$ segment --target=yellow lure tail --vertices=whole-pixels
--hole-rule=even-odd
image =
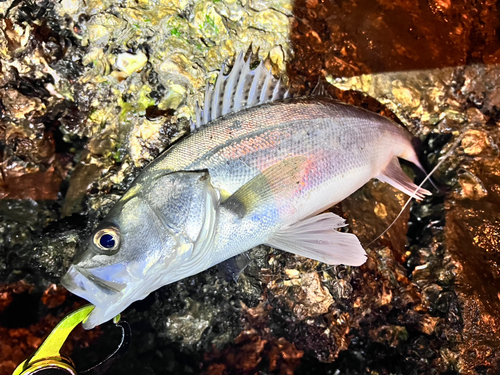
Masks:
[[[87,305],[71,313],[62,320],[53,330],[32,357],[22,362],[14,371],[12,375],[26,375],[34,373],[39,369],[49,367],[63,369],[70,374],[76,374],[72,364],[69,360],[61,357],[60,350],[67,338],[77,325],[85,321],[95,306],[91,305]]]

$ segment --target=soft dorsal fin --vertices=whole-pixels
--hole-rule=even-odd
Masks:
[[[229,75],[224,76],[224,65],[221,69],[216,81],[215,86],[207,85],[203,109],[201,109],[197,103],[196,112],[196,123],[191,123],[191,131],[193,132],[197,130],[202,126],[220,117],[232,112],[236,112],[245,108],[289,97],[290,93],[280,79],[276,79],[272,74],[270,70],[266,68],[262,59],[257,68],[251,70],[250,66],[252,54],[245,60],[243,52],[241,52],[236,59],[233,67]]]

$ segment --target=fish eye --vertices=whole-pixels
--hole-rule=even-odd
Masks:
[[[111,227],[112,228],[101,229],[96,232],[93,237],[93,241],[99,250],[100,253],[108,255],[114,254],[118,249],[120,245],[120,237],[118,229]]]

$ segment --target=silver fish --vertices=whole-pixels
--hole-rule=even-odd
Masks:
[[[344,219],[332,213],[320,213],[348,196],[372,178],[377,178],[419,199],[430,193],[416,186],[403,172],[398,161],[398,156],[420,166],[411,143],[411,134],[388,119],[362,109],[327,99],[312,98],[300,99],[286,98],[289,94],[262,64],[255,70],[250,69],[249,62],[240,55],[228,77],[221,72],[214,88],[207,89],[204,110],[197,110],[197,123],[192,134],[176,144],[147,166],[90,237],[86,246],[62,279],[62,284],[73,293],[86,299],[96,306],[83,327],[89,329],[114,317],[133,302],[144,298],[159,287],[198,273],[263,243],[296,254],[331,264],[362,265],[367,255],[355,235],[335,230],[346,225]]]

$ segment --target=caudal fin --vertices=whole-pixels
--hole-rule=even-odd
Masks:
[[[433,173],[429,174],[427,172],[420,162],[417,151],[421,149],[422,141],[417,137],[413,137],[411,144],[412,144],[413,149],[413,153],[407,156],[409,157],[407,160],[406,155],[405,155],[404,159],[409,161],[415,165],[425,176],[425,179],[429,181],[436,190],[441,191],[442,191],[442,189],[438,187],[432,179],[431,174]]]
[[[379,180],[387,183],[408,195],[411,197],[415,197],[417,200],[421,200],[427,195],[431,195],[431,192],[421,187],[414,184],[409,177],[405,174],[400,165],[398,160],[395,156],[382,172],[381,170],[380,175],[376,176]]]
[[[418,187],[419,190],[425,182],[430,179],[430,176],[438,170],[438,169],[451,154],[460,143],[463,135],[456,140],[452,146],[445,155],[441,157],[439,161],[429,174],[426,173],[426,177],[423,180]],[[371,245],[386,233],[392,227],[402,214],[411,201],[411,196],[402,208],[399,213],[396,217],[386,229],[368,244],[364,247],[367,247]],[[413,152],[410,155],[406,154],[400,157],[413,163],[425,172],[425,171],[419,161],[416,152],[412,149]]]

